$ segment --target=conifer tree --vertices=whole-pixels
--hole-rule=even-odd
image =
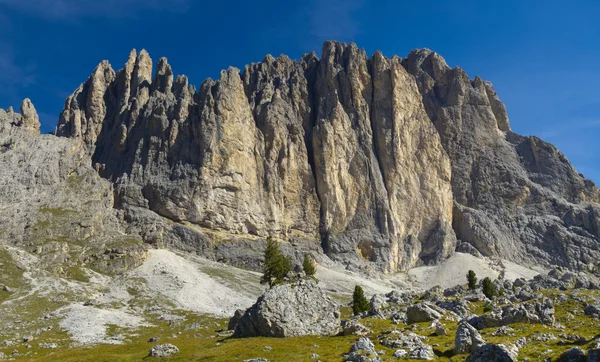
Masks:
[[[290,257],[288,256],[284,256],[286,257],[282,257],[282,263],[281,274],[277,276],[277,280],[279,281],[283,281],[283,280],[288,274],[292,269],[292,262]]]
[[[267,245],[265,251],[265,258],[263,271],[263,275],[261,279],[261,284],[269,284],[269,287],[271,287],[283,278],[284,272],[284,259],[279,249],[277,242],[273,240],[270,235],[267,239]]]
[[[467,274],[467,276],[468,286],[470,290],[474,290],[477,289],[477,278],[475,273],[473,270],[469,270]]]
[[[482,284],[482,291],[484,294],[488,299],[492,299],[496,296],[496,292],[495,287],[493,283],[489,277],[487,277],[483,279]]]
[[[316,272],[316,269],[314,265],[311,257],[307,254],[305,254],[304,257],[303,265],[303,269],[304,273],[308,276],[314,276]]]
[[[356,315],[360,314],[369,310],[369,303],[364,294],[364,292],[362,288],[358,285],[356,285],[354,290],[353,297],[353,302],[352,306],[353,312]]]

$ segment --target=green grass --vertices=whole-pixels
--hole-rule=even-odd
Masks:
[[[18,267],[16,261],[11,257],[9,253],[6,249],[0,248],[0,304],[11,297],[13,293],[2,290],[4,286],[15,289],[23,284],[23,270]]]
[[[154,344],[173,343],[182,352],[164,361],[241,361],[248,359],[262,357],[274,362],[281,361],[314,361],[309,355],[316,353],[321,361],[341,361],[358,337],[354,336],[313,336],[289,338],[257,338],[235,339],[217,335],[226,328],[228,320],[196,315],[185,311],[174,309],[169,313],[184,316],[186,320],[170,322],[158,319],[159,314],[146,314],[147,320],[153,325],[133,331],[108,325],[108,336],[125,335],[125,345],[113,345],[79,346],[71,344],[69,336],[58,328],[42,333],[34,340],[28,361],[148,361],[159,360],[147,357],[149,350]],[[546,342],[533,341],[532,336],[537,333],[551,333],[558,337],[561,333],[581,335],[590,340],[600,329],[599,322],[583,314],[584,303],[576,301],[569,297],[565,302],[555,304],[557,322],[566,328],[536,324],[514,324],[509,326],[515,330],[515,336],[493,336],[494,327],[480,331],[487,343],[514,343],[520,337],[526,337],[529,341],[520,351],[519,360],[537,361],[547,357],[554,359],[574,345],[559,345],[560,338]],[[392,357],[394,350],[379,344],[379,337],[383,332],[396,329],[413,332],[428,337],[427,343],[432,345],[439,361],[464,361],[468,355],[453,355],[454,337],[458,322],[441,319],[448,332],[447,336],[436,336],[430,322],[417,323],[415,330],[413,325],[393,324],[391,320],[368,317],[360,321],[373,331],[368,337],[374,342],[376,351],[385,350],[382,361],[397,361]],[[26,313],[33,320],[56,308],[51,306],[49,301],[37,295],[31,302],[14,312],[18,314]],[[141,307],[155,302],[141,290],[127,288],[134,298],[128,305]],[[600,298],[600,291],[578,291],[563,292],[567,295],[573,294],[586,298]],[[59,343],[60,348],[56,350],[38,348],[38,343],[47,342]],[[483,313],[484,302],[470,303],[470,310]],[[342,319],[352,318],[351,307],[343,306],[341,310]],[[547,296],[555,297],[562,292],[549,290],[542,293]],[[15,347],[0,347],[0,351],[9,354]],[[147,342],[150,337],[160,337],[158,342]],[[200,327],[195,329],[185,328],[197,323]],[[19,346],[18,351],[28,352],[23,347]],[[580,347],[587,350],[591,344]],[[267,346],[271,347],[270,351],[265,350]]]

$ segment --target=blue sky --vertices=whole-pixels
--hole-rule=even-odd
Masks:
[[[31,97],[40,115],[44,132],[54,128],[66,97],[86,78],[101,60],[108,59],[116,70],[121,68],[132,48],[146,48],[156,62],[160,56],[167,56],[176,74],[187,74],[193,84],[198,85],[207,77],[217,77],[221,69],[231,65],[242,67],[247,63],[260,61],[268,52],[276,56],[284,53],[295,59],[312,50],[320,54],[322,41],[330,39],[355,42],[369,53],[380,49],[384,54],[406,56],[411,49],[427,47],[441,54],[451,66],[461,66],[472,77],[479,75],[492,82],[507,107],[513,130],[524,135],[536,135],[557,145],[583,174],[600,184],[600,91],[600,48],[597,43],[600,38],[600,1],[513,0],[497,1],[402,1],[330,0],[278,1],[105,0],[0,0],[0,107],[19,106],[22,98]]]

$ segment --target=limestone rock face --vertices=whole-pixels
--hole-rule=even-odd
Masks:
[[[30,99],[26,98],[22,103],[21,107],[22,123],[23,127],[28,128],[35,130],[39,132],[40,126],[39,117],[33,104]]]
[[[265,236],[271,235],[293,250],[321,250],[350,269],[392,272],[444,260],[456,250],[459,238],[461,249],[529,264],[558,265],[585,270],[600,257],[600,193],[594,184],[579,174],[556,148],[535,137],[522,137],[512,132],[506,110],[491,84],[477,77],[473,80],[460,68],[451,69],[441,56],[428,50],[415,50],[405,60],[376,53],[370,58],[354,44],[325,42],[320,60],[313,52],[295,61],[283,55],[246,66],[242,72],[234,68],[222,71],[218,80],[207,79],[196,91],[185,76],[175,76],[166,58],[161,58],[154,73],[149,53],[132,51],[123,69],[115,72],[108,62],[102,62],[67,101],[55,133],[60,136],[81,139],[92,158],[92,166],[115,186],[115,206],[124,213],[129,232],[140,234],[145,241],[200,253],[221,260],[256,268]]]
[[[340,315],[339,308],[318,286],[313,279],[301,280],[292,284],[281,284],[274,287],[269,290],[259,298],[255,305],[248,309],[238,322],[235,328],[234,337],[253,337],[257,336],[276,337],[284,337],[310,335],[333,335],[339,332],[340,326]]]
[[[37,267],[69,278],[68,269],[87,265],[105,273],[116,273],[138,265],[144,260],[146,251],[139,236],[125,235],[117,213],[113,208],[113,191],[111,183],[100,177],[90,164],[85,144],[77,139],[58,138],[51,135],[40,135],[37,115],[31,102],[26,99],[22,106],[22,114],[0,110],[0,219],[0,246],[7,245],[23,248],[37,256]]]
[[[388,59],[378,53],[370,59],[354,45],[329,42],[324,45],[322,60],[310,53],[297,62],[283,56],[276,58],[268,56],[260,63],[247,66],[242,74],[234,68],[223,71],[219,79],[205,81],[197,92],[182,75],[175,79],[166,58],[160,59],[154,79],[150,82],[151,61],[146,53],[132,53],[124,69],[114,72],[107,62],[101,63],[88,80],[68,99],[57,129],[58,136],[82,138],[88,146],[95,167],[116,185],[116,205],[126,211],[131,219],[139,219],[145,209],[200,233],[199,242],[189,239],[173,241],[189,249],[214,250],[214,230],[222,240],[262,238],[270,234],[293,243],[302,242],[312,249],[321,248],[333,258],[355,268],[373,267],[390,272],[444,259],[454,252],[456,241],[451,227],[453,206],[450,182],[450,162],[424,109],[415,79],[407,73],[398,58]],[[173,239],[173,226],[166,226],[167,230],[139,231],[148,241],[168,243]]]
[[[563,154],[553,146],[535,137],[523,137],[511,131],[505,108],[490,83],[477,77],[472,81],[461,68],[451,69],[438,54],[425,49],[411,52],[403,62],[408,72],[416,78],[426,111],[438,131],[443,146],[450,158],[452,166],[452,187],[454,200],[453,227],[458,239],[471,244],[485,256],[496,256],[526,264],[555,264],[577,269],[586,268],[598,258],[600,201],[598,189],[591,181],[578,174]]]

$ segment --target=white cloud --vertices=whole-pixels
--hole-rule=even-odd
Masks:
[[[79,17],[97,16],[108,17],[126,17],[133,16],[138,12],[147,10],[180,12],[187,10],[188,0],[0,0],[0,4],[12,9],[25,12],[29,14],[49,19],[57,20],[69,19],[73,20]]]

